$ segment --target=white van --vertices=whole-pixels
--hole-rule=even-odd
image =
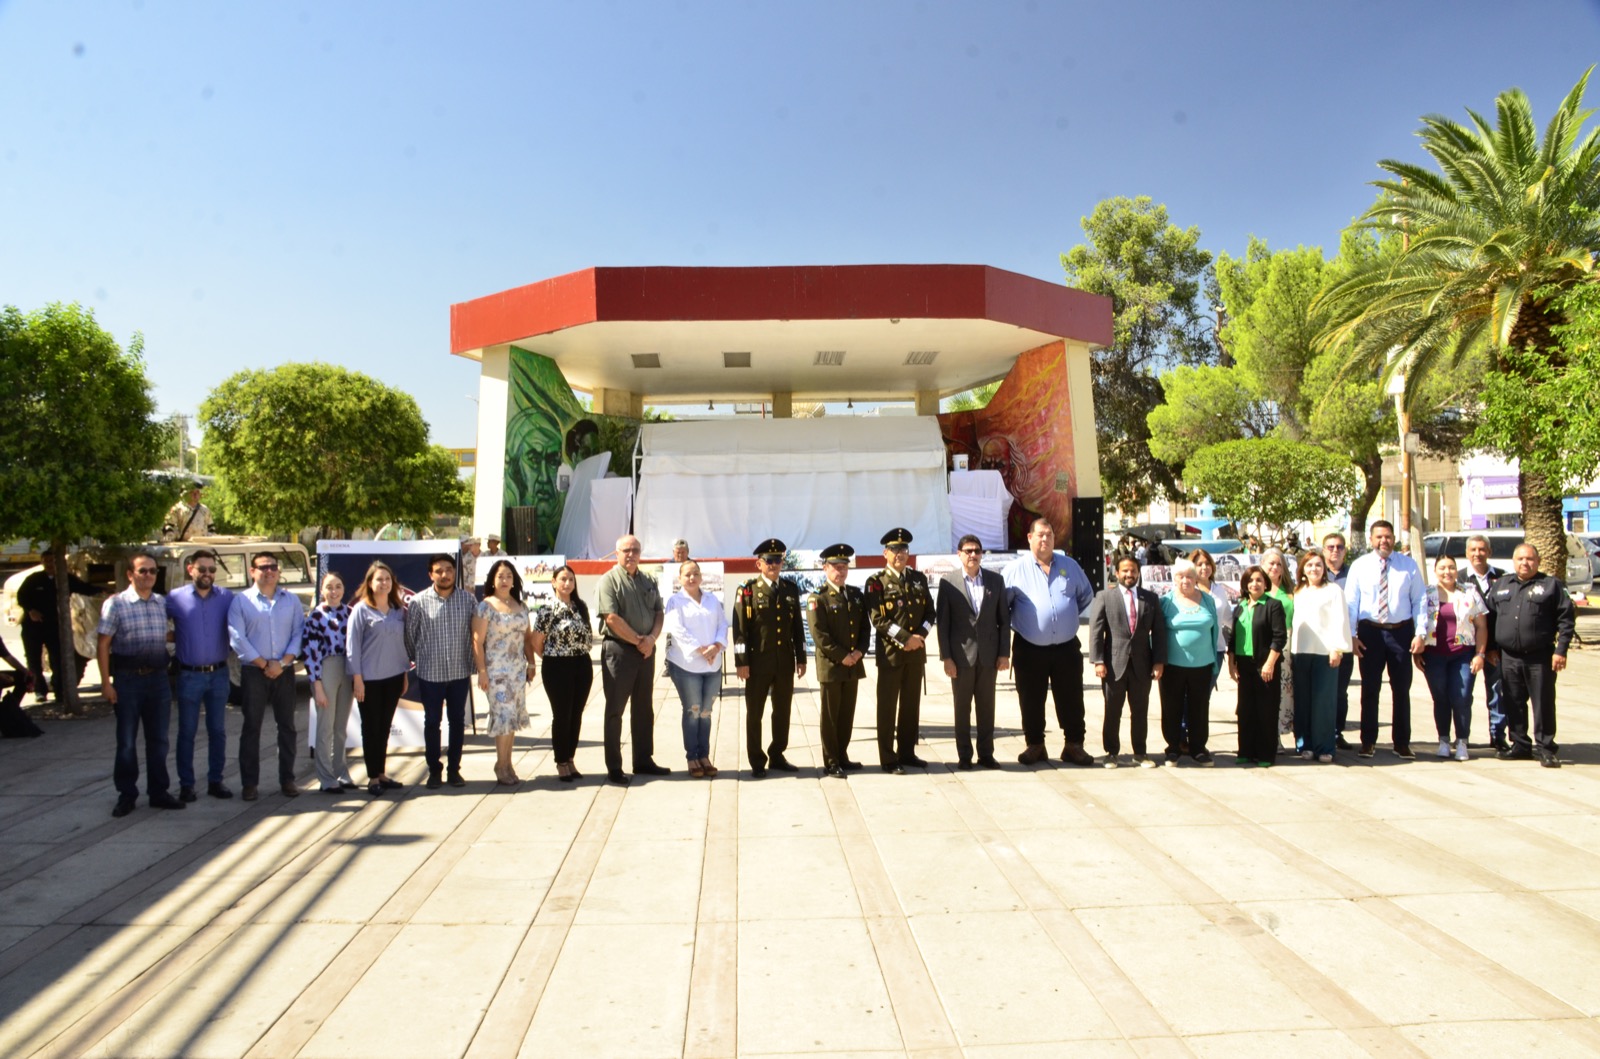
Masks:
[[[1504,572],[1514,573],[1513,556],[1515,548],[1525,540],[1524,530],[1473,530],[1428,534],[1423,539],[1428,584],[1434,584],[1433,563],[1441,554],[1457,559],[1459,565],[1465,565],[1466,543],[1469,537],[1481,536],[1489,540],[1489,564]],[[1541,568],[1561,578],[1569,591],[1587,594],[1594,583],[1588,552],[1580,539],[1571,533],[1566,533],[1567,552],[1564,570],[1554,570],[1547,560],[1541,560]]]

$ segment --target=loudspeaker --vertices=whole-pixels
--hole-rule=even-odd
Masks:
[[[1072,535],[1070,555],[1082,568],[1097,591],[1105,586],[1105,562],[1103,532],[1103,499],[1096,497],[1078,497],[1071,501]]]

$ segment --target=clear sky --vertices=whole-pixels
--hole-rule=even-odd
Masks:
[[[1059,254],[1082,240],[1078,221],[1106,196],[1150,194],[1210,249],[1242,254],[1248,237],[1336,249],[1338,230],[1370,201],[1377,158],[1422,159],[1413,137],[1420,114],[1490,112],[1499,90],[1523,87],[1542,121],[1600,51],[1600,0],[1414,0],[1334,3],[1137,0],[1093,5],[1045,0],[796,2],[671,0],[503,3],[259,3],[0,0],[0,305],[82,300],[121,341],[141,329],[162,412],[194,412],[206,393],[234,370],[318,359],[365,371],[415,395],[441,444],[473,445],[477,366],[448,355],[449,304],[592,265],[729,265],[950,262],[987,264],[1059,281]]]

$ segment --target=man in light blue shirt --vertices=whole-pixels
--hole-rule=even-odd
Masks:
[[[240,660],[243,722],[238,750],[243,800],[257,799],[260,767],[260,730],[267,705],[271,705],[277,727],[280,790],[287,798],[299,795],[294,780],[296,729],[294,716],[295,664],[301,648],[304,614],[297,596],[279,587],[279,559],[273,552],[257,552],[251,558],[253,586],[235,595],[230,605],[228,620],[230,645]]]
[[[1417,620],[1422,616],[1426,585],[1418,565],[1410,557],[1396,551],[1393,524],[1381,519],[1370,526],[1367,538],[1374,549],[1351,563],[1345,587],[1356,656],[1362,678],[1359,757],[1371,758],[1375,751],[1381,678],[1387,668],[1392,697],[1391,732],[1395,754],[1404,760],[1415,759],[1410,744],[1409,691],[1412,679],[1412,656],[1421,653],[1426,639],[1417,632]]]
[[[1065,740],[1061,760],[1085,767],[1095,762],[1082,748],[1086,728],[1082,687],[1083,661],[1077,638],[1080,619],[1093,601],[1094,588],[1076,560],[1054,553],[1054,531],[1049,521],[1040,517],[1031,524],[1028,536],[1030,555],[1020,557],[1006,567],[1003,574],[1013,636],[1011,659],[1027,747],[1017,760],[1030,766],[1046,759],[1044,706],[1047,693],[1052,697]]]

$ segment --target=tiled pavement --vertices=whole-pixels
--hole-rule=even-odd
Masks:
[[[1420,758],[1232,768],[1233,691],[1226,677],[1212,707],[1217,768],[1022,769],[1014,694],[1001,691],[1002,772],[955,772],[948,687],[932,666],[922,725],[932,769],[895,778],[870,767],[842,782],[819,776],[814,683],[797,693],[793,758],[803,771],[754,781],[742,770],[743,710],[733,694],[718,703],[714,742],[721,777],[697,782],[682,771],[676,695],[658,682],[656,744],[673,776],[620,789],[601,785],[599,688],[587,712],[578,786],[556,783],[548,758],[548,709],[535,691],[535,729],[518,744],[519,790],[494,787],[487,739],[470,740],[466,787],[387,798],[202,800],[180,813],[146,809],[112,820],[110,720],[52,722],[44,739],[0,742],[0,1055],[352,1057],[858,1055],[1440,1055],[1600,1055],[1600,650],[1576,651],[1560,686],[1564,769],[1500,761],[1478,748],[1469,763],[1439,762],[1419,737]],[[874,763],[870,679],[864,688],[852,756]],[[1421,680],[1411,695],[1418,733],[1432,730]],[[1098,749],[1099,691],[1088,691],[1090,749]],[[407,752],[398,773],[416,781],[423,765]]]

